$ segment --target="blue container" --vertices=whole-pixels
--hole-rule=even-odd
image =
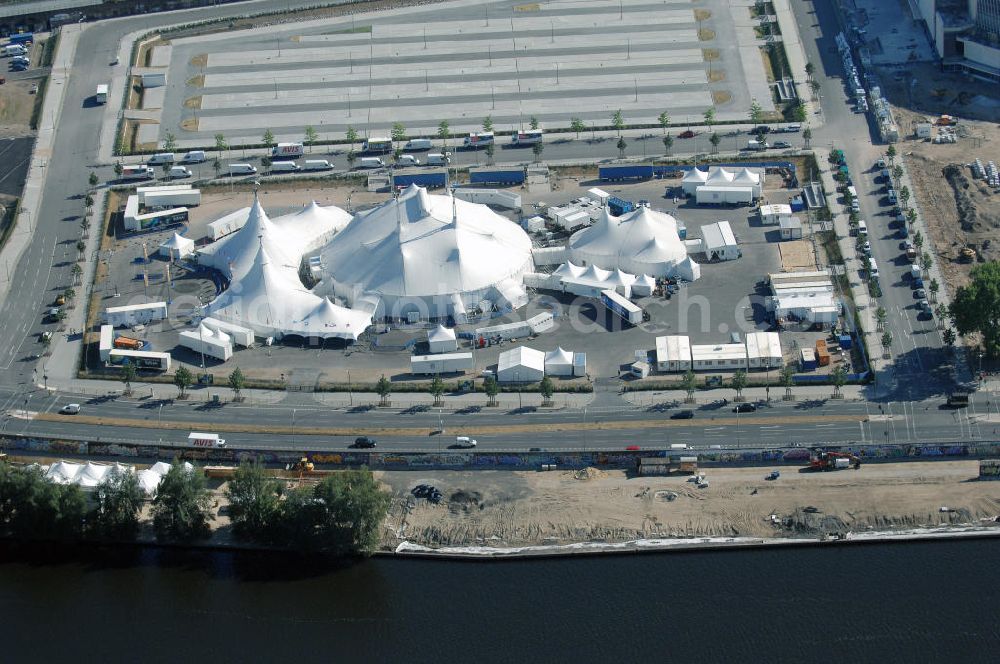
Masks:
[[[679,239],[683,240],[687,240],[687,229],[685,225],[681,223],[678,223],[677,228]]]
[[[653,167],[650,165],[629,165],[627,166],[605,166],[599,168],[599,179],[603,181],[611,181],[633,179],[652,179],[653,175]]]
[[[525,171],[520,170],[490,170],[470,171],[470,183],[480,184],[515,185],[525,183]]]
[[[633,211],[636,207],[633,202],[614,196],[608,198],[607,204],[610,212],[613,216],[621,216],[626,213]]]
[[[847,350],[852,348],[853,341],[851,335],[840,335],[838,338],[838,342],[841,348]]]
[[[443,172],[423,173],[397,174],[393,175],[393,186],[397,188],[404,188],[413,184],[429,188],[439,188],[447,186],[447,173]]]
[[[793,212],[797,212],[801,211],[805,209],[805,204],[801,196],[796,196],[790,200],[790,207]]]

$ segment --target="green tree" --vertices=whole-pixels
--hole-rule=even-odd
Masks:
[[[921,256],[921,267],[924,272],[929,272],[933,264],[932,258],[929,253],[923,252]]]
[[[902,166],[898,165],[894,165],[892,169],[892,177],[898,182],[902,177],[904,173]]]
[[[785,389],[785,400],[792,400],[792,389],[794,385],[794,377],[795,371],[793,367],[789,365],[785,365],[780,372],[780,380],[781,384]]]
[[[681,380],[681,385],[687,395],[686,400],[689,403],[693,402],[694,398],[693,396],[697,386],[697,376],[694,372],[689,370],[683,376]]]
[[[805,71],[808,77],[812,77],[815,71],[815,65],[811,62],[807,62],[805,66]]]
[[[750,108],[749,117],[755,129],[761,123],[763,115],[763,110],[760,104],[754,99],[751,104]]]
[[[196,467],[190,470],[175,460],[170,469],[160,482],[152,506],[153,525],[158,541],[187,543],[210,536],[211,505],[212,501],[206,487],[206,480],[201,470]]]
[[[113,170],[117,178],[121,178],[123,173],[124,167],[121,161],[116,161],[113,166]]]
[[[917,215],[916,211],[911,207],[908,211],[907,209],[906,217],[908,224],[911,225],[915,223],[917,219]]]
[[[91,171],[88,178],[88,181],[91,187],[96,186],[99,182],[99,178],[95,172]]]
[[[582,119],[574,117],[571,120],[570,128],[576,133],[576,137],[578,140],[580,133],[586,129],[586,126]]]
[[[354,151],[354,147],[359,138],[358,133],[354,127],[348,126],[345,133],[345,137],[350,145],[350,149],[349,153]]]
[[[443,149],[447,150],[447,142],[450,135],[450,126],[447,120],[443,120],[439,122],[437,135],[443,142]]]
[[[281,484],[276,479],[269,477],[259,459],[241,462],[228,484],[226,492],[229,503],[229,512],[235,536],[242,540],[260,543],[270,543],[276,539],[281,515]]]
[[[705,110],[703,114],[704,122],[708,127],[710,131],[716,120],[716,110],[714,106],[712,106]]]
[[[540,161],[545,146],[542,142],[538,142],[532,145],[532,151],[536,162]]]
[[[94,533],[100,538],[122,541],[134,540],[139,530],[139,517],[145,496],[135,472],[117,466],[112,468],[98,485],[94,494],[95,504],[90,520]]]
[[[384,374],[382,374],[376,385],[376,392],[380,398],[380,405],[384,406],[388,403],[388,398],[391,392],[391,384]]]
[[[489,115],[483,119],[482,126],[484,132],[492,132],[494,129],[494,125],[492,117]]]
[[[84,255],[85,250],[86,252],[86,244],[83,240],[78,240],[75,246],[78,252],[77,260],[82,262]]]
[[[131,394],[131,382],[136,379],[137,372],[134,364],[129,362],[122,364],[119,378],[124,384],[124,394],[127,395]]]
[[[217,179],[219,177],[222,169],[221,159],[217,158],[213,160],[212,166],[214,171]]]
[[[274,145],[274,135],[270,129],[265,129],[262,139],[262,143],[263,143],[265,147],[270,148]]]
[[[357,159],[357,153],[352,150],[347,153],[346,157],[349,167],[349,168],[353,168],[354,164]]]
[[[732,376],[730,382],[731,387],[737,392],[737,400],[742,400],[742,391],[747,386],[748,380],[746,371],[742,370],[737,370]]]
[[[661,127],[663,132],[665,136],[669,127],[671,118],[668,112],[664,110],[658,117],[658,122]]]
[[[400,122],[393,122],[391,129],[391,137],[395,144],[407,141],[407,134],[405,126]]]
[[[487,163],[492,164],[494,159],[495,153],[495,143],[488,143],[485,149],[485,153],[487,158]]]
[[[944,330],[942,337],[944,343],[948,346],[953,346],[956,341],[956,334],[953,328],[948,328]]]
[[[804,146],[807,150],[810,146],[811,139],[812,137],[812,133],[811,128],[807,127],[802,131]]]
[[[85,195],[84,200],[85,207],[89,210],[94,204],[94,197],[89,193]]]
[[[887,312],[885,308],[880,305],[876,310],[875,315],[877,328],[878,332],[883,330],[887,319]]]
[[[163,149],[167,152],[174,152],[177,148],[177,144],[176,137],[173,133],[168,131],[165,135],[163,143]]]
[[[535,130],[539,129],[539,119],[535,116],[531,116],[529,122],[530,129]]]
[[[794,106],[792,114],[795,121],[799,123],[802,123],[806,121],[808,116],[806,108],[804,103],[800,101]]]
[[[893,338],[891,332],[887,330],[882,335],[880,341],[881,345],[883,349],[883,355],[887,357],[892,344]]]
[[[265,155],[261,157],[261,164],[263,172],[270,172],[271,167],[273,163],[272,157]]]
[[[908,203],[910,198],[910,192],[907,186],[903,185],[900,189],[899,194],[899,199],[904,210],[908,207]]]
[[[173,381],[179,392],[179,398],[184,399],[186,395],[186,391],[193,383],[193,376],[190,370],[186,367],[182,365],[175,372]]]
[[[382,527],[390,502],[389,494],[381,491],[370,470],[362,469],[344,471],[329,475],[313,487],[293,490],[282,503],[282,524],[286,529],[288,541],[301,550],[322,551],[339,555],[364,555],[372,553],[378,546]]]
[[[921,251],[924,241],[921,231],[916,231],[913,235],[913,244],[915,248],[918,252]]]
[[[976,266],[971,270],[969,283],[958,288],[953,299],[949,312],[958,334],[964,336],[976,333],[981,335],[984,349],[988,357],[993,358],[1000,356],[1000,262],[987,262]]]
[[[946,306],[942,304],[938,304],[934,312],[937,319],[938,319],[939,325],[943,326],[946,323],[949,316],[949,310]]]
[[[665,151],[665,155],[669,156],[672,151],[672,147],[674,143],[674,138],[669,134],[664,135],[662,140],[664,145]]]
[[[720,144],[721,140],[717,132],[713,132],[709,137],[709,141],[713,148],[713,153],[717,153],[719,144]]]
[[[621,136],[621,132],[625,127],[625,123],[623,114],[621,108],[613,113],[612,120],[612,125],[617,131],[619,136]]]
[[[928,288],[932,298],[936,300],[938,293],[940,289],[940,284],[936,279],[932,278],[929,283]]]
[[[312,147],[318,139],[318,133],[313,126],[310,125],[305,127],[304,132],[304,141],[305,145],[309,147],[309,152],[312,152]]]
[[[833,398],[838,399],[842,397],[841,389],[847,383],[847,372],[844,366],[841,364],[836,367],[831,373],[831,379],[834,389]]]
[[[225,138],[224,134],[220,133],[216,133],[214,137],[215,143],[215,150],[218,152],[218,156],[221,160],[223,152],[229,149],[229,145]]]
[[[245,385],[245,376],[241,370],[237,365],[228,376],[228,385],[233,392],[235,401],[242,401],[241,392]]]
[[[85,521],[86,499],[77,485],[64,485],[48,482],[39,466],[17,468],[0,459],[0,531],[6,531],[16,538],[44,540],[59,540],[78,539],[82,533]]]
[[[886,150],[886,156],[891,165],[892,161],[893,162],[897,154],[896,147],[891,143]]]
[[[442,406],[442,401],[441,397],[446,389],[442,380],[439,376],[435,376],[432,380],[429,387],[429,391],[434,398],[434,406]]]
[[[619,151],[619,155],[620,159],[624,159],[627,144],[624,137],[619,137],[617,144],[617,148]]]
[[[497,405],[497,396],[500,390],[498,382],[494,377],[490,376],[484,380],[484,391],[488,398],[488,406],[493,407]]]
[[[550,402],[554,393],[554,384],[550,377],[546,375],[542,379],[539,386],[539,390],[545,403]]]

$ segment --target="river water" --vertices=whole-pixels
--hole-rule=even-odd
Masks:
[[[339,567],[286,557],[209,552],[197,553],[154,550],[60,552],[0,545],[0,600],[4,661],[142,662],[195,660],[236,661],[429,662],[604,661],[760,661],[835,661],[994,662],[1000,645],[998,540],[980,540],[878,545],[633,555],[523,561],[481,562],[375,559]]]

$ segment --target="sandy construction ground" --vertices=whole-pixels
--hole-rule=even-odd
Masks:
[[[764,481],[771,468],[734,468],[705,470],[710,486],[701,490],[685,476],[661,477],[631,477],[623,471],[406,471],[379,472],[377,476],[394,490],[383,546],[391,548],[404,540],[429,546],[462,545],[506,546],[594,541],[623,541],[647,537],[790,536],[977,522],[1000,515],[1000,482],[979,482],[977,461],[954,461],[866,465],[862,469],[823,473],[801,473],[795,468],[785,468],[776,481]],[[440,505],[412,497],[409,492],[417,484],[432,484],[444,495]]]

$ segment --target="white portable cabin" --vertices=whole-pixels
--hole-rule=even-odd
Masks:
[[[742,343],[727,343],[729,344],[691,345],[691,355],[692,369],[696,371],[703,370],[719,370],[728,371],[740,369],[746,370],[748,366],[746,345]]]
[[[411,374],[428,374],[459,373],[472,370],[474,366],[472,353],[450,353],[434,355],[416,355],[411,357]]]
[[[722,221],[702,227],[703,251],[709,260],[733,260],[740,257],[740,251],[734,234],[728,221]]]
[[[462,188],[455,188],[454,195],[456,199],[474,203],[478,203],[511,209],[518,210],[522,209],[522,199],[520,195],[515,193],[502,190],[492,189]]]
[[[689,336],[683,335],[667,335],[656,337],[656,366],[658,372],[675,372],[691,370],[692,366],[691,348]]]
[[[606,207],[610,194],[599,188],[592,188],[587,191],[587,196],[592,200],[600,207]]]
[[[179,345],[187,348],[197,353],[202,353],[208,356],[225,361],[231,358],[233,353],[232,339],[226,333],[219,331],[213,331],[203,324],[193,330],[185,330],[179,333]]]
[[[166,86],[166,73],[160,72],[141,73],[141,83],[143,88],[151,88]]]
[[[442,325],[439,325],[433,329],[427,332],[429,352],[430,354],[455,352],[458,346],[455,330],[447,328]]]
[[[201,324],[214,332],[223,332],[228,335],[232,339],[233,343],[245,347],[250,347],[254,341],[254,333],[251,329],[209,317],[202,320]]]
[[[803,238],[803,231],[801,219],[796,216],[782,219],[779,224],[779,231],[781,240],[794,240]]]
[[[521,346],[504,352],[499,355],[498,361],[497,380],[503,383],[516,382],[523,383],[540,381],[545,375],[545,353],[525,346]]]
[[[164,319],[168,316],[166,302],[151,302],[153,303],[138,304],[106,308],[104,315],[105,323],[114,327],[129,327],[139,324],[144,324]]]
[[[762,225],[778,225],[782,219],[790,217],[792,214],[791,206],[787,204],[767,204],[759,206],[759,214]]]
[[[698,187],[696,191],[696,204],[701,205],[724,204],[729,205],[744,205],[749,204],[754,200],[753,187],[721,185],[704,185]]]
[[[746,345],[749,367],[754,368],[776,369],[783,367],[783,355],[780,342],[780,335],[776,332],[748,332],[746,336]]]
[[[587,376],[587,355],[583,352],[576,352],[574,355],[573,376],[578,377]]]
[[[99,357],[102,362],[108,362],[110,359],[110,353],[113,349],[114,335],[114,328],[110,325],[102,325],[100,329],[99,348]]]

